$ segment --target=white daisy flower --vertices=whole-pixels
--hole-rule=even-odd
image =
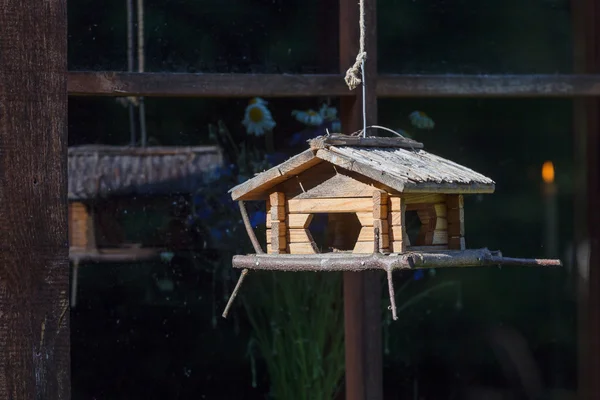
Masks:
[[[304,123],[305,125],[312,126],[320,126],[324,120],[321,114],[311,109],[307,111],[302,111],[296,110],[292,111],[292,116],[296,118],[300,122]]]
[[[266,106],[268,104],[264,99],[256,97],[251,100],[245,111],[244,119],[242,122],[246,128],[248,134],[258,136],[262,136],[267,131],[271,131],[276,125],[269,110]]]
[[[334,107],[330,107],[326,104],[324,103],[321,108],[319,112],[323,119],[327,121],[332,121],[337,119],[337,109]]]
[[[429,116],[423,112],[419,111],[413,111],[409,116],[410,122],[411,120],[412,125],[420,129],[427,129],[429,130],[434,128],[435,124],[433,120]]]

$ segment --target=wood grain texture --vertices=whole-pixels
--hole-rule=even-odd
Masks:
[[[361,273],[353,272],[344,272],[344,308],[346,372],[345,377],[345,392],[346,400],[383,400],[383,353],[381,323],[381,282],[382,276],[375,271],[366,271]],[[376,1],[365,1],[365,22],[366,28],[365,49],[367,53],[366,70],[366,99],[365,103],[367,118],[366,125],[377,125],[377,95],[375,91],[377,79],[377,6]],[[339,14],[340,44],[339,58],[340,62],[340,70],[343,74],[354,62],[359,49],[359,6],[355,0],[340,0]],[[363,128],[361,86],[353,91],[347,90],[355,96],[340,98],[340,120],[345,133],[354,132]],[[353,170],[351,164],[347,164],[349,170]]]
[[[259,174],[253,178],[236,186],[230,190],[231,195],[233,200],[263,200],[267,195],[266,191],[270,188],[289,179],[321,162],[321,160],[315,157],[311,150],[307,150],[295,156],[294,156],[283,163]]]
[[[316,199],[291,199],[287,201],[287,206],[289,214],[300,213],[337,213],[360,212],[365,212],[372,211],[373,206],[372,197],[366,197],[364,198],[350,198]]]
[[[67,36],[66,0],[6,0],[0,3],[0,295],[0,398],[15,400],[54,400],[70,398],[69,306],[69,279],[67,217],[67,87],[66,77]]]
[[[121,196],[154,195],[180,193],[192,193],[204,184],[207,175],[216,168],[223,165],[222,149],[217,146],[180,146],[133,148],[127,146],[85,145],[70,147],[68,151],[68,176],[69,200],[75,200],[104,198],[108,196]]]
[[[343,174],[336,174],[331,177],[327,179],[327,178],[319,184],[295,196],[296,199],[311,198],[336,198],[359,197],[367,197],[371,195],[374,189],[373,186],[365,184]],[[324,164],[332,165],[328,163],[321,163]]]
[[[68,77],[68,85],[69,95],[76,96],[134,96],[157,97],[194,97],[198,98],[207,97],[216,98],[249,97],[296,97],[319,96],[348,96],[352,95],[345,84],[342,75],[296,74],[263,74],[175,73],[160,72],[156,73],[144,73],[104,71],[70,71]]]
[[[124,96],[169,97],[262,97],[353,96],[344,83],[342,75],[304,74],[253,74],[147,73],[104,71],[70,71],[68,77],[68,90],[70,96]],[[463,75],[459,74],[445,75],[383,74],[375,81],[376,95],[382,98],[427,97],[433,98],[446,97],[508,98],[537,97],[583,97],[600,96],[600,73],[582,75],[564,74],[508,75]]]

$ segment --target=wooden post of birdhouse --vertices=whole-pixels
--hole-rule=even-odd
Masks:
[[[68,210],[69,232],[69,242],[70,248],[76,251],[79,250],[92,250],[96,249],[96,243],[94,225],[94,218],[93,205],[78,201],[69,203]]]
[[[286,215],[285,194],[282,192],[272,192],[269,198],[268,206],[270,209],[271,222],[270,226],[267,230],[267,241],[268,253],[273,254],[285,254],[287,249],[287,237],[288,231],[286,225]]]
[[[463,195],[448,195],[446,203],[447,207],[447,219],[448,241],[448,248],[455,250],[464,250],[466,246],[464,235],[465,235],[464,222]]]
[[[390,242],[390,251],[396,253],[404,253],[406,246],[410,246],[410,242],[406,233],[405,217],[406,211],[406,205],[404,199],[399,196],[391,196],[389,200],[389,206],[388,218]]]

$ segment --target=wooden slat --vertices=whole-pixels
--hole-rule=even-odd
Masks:
[[[437,230],[437,229],[432,232],[432,236],[431,243],[433,245],[448,244],[448,232],[445,230]]]
[[[283,163],[257,175],[258,179],[251,179],[231,189],[231,195],[233,200],[258,200],[263,199],[268,194],[264,193],[270,188],[322,162],[321,160],[315,157],[312,151],[308,150],[294,156]]]
[[[356,215],[359,220],[359,221],[363,227],[368,226],[373,226],[373,213],[371,212],[357,212]]]
[[[405,137],[369,137],[375,128],[367,129],[368,137],[356,136],[349,136],[342,134],[334,134],[327,136],[321,136],[317,138],[309,140],[309,146],[314,149],[319,149],[324,148],[328,145],[339,146],[366,147],[377,147],[400,148],[420,149],[424,148],[424,144]]]
[[[289,243],[308,243],[312,241],[312,240],[307,233],[307,229],[289,229],[287,235],[289,239]]]
[[[336,213],[359,212],[366,212],[371,211],[373,206],[372,198],[351,198],[329,199],[288,199],[287,204],[288,211],[290,214],[299,213]]]
[[[442,194],[433,194],[425,193],[423,194],[404,194],[400,196],[390,196],[390,203],[391,211],[395,212],[400,211],[400,198],[404,199],[405,204],[409,205],[422,204],[438,203],[442,203],[446,201],[446,195]]]
[[[374,233],[374,229],[371,227],[363,227],[360,232],[357,242],[370,241],[371,245],[371,253],[373,249]],[[384,233],[379,236],[382,238],[382,244],[381,248],[389,248],[389,234]]]
[[[370,241],[357,241],[353,250],[353,253],[373,253],[374,251],[374,245],[372,240]]]
[[[258,96],[263,97],[275,97],[352,96],[341,75],[264,74],[172,73],[165,72],[155,73],[136,73],[112,71],[70,71],[68,75],[68,91],[70,96],[134,96],[157,97],[199,97],[230,98],[241,97],[246,98]]]
[[[448,247],[449,249],[458,250],[464,250],[466,249],[466,245],[465,238],[460,236],[450,236],[448,239]]]
[[[67,0],[13,0],[0,2],[0,370],[0,398],[15,400],[35,399],[58,400],[71,398],[69,278],[67,204],[67,93],[66,89],[67,41]]]
[[[378,190],[373,191],[373,219],[387,219],[388,207],[388,193]]]
[[[435,98],[446,97],[494,98],[499,97],[514,98],[531,97],[558,97],[567,98],[581,96],[600,96],[600,76],[596,71],[596,75],[570,75],[550,74],[518,75],[388,75],[380,75],[377,84],[377,94],[379,98],[418,97],[431,97]]]
[[[373,193],[374,187],[368,185],[342,174],[336,174],[329,178],[324,180],[319,184],[314,187],[307,190],[301,193],[294,197],[295,199],[316,198],[332,198],[365,197],[369,196]],[[313,168],[305,172],[309,175],[314,168]],[[333,170],[331,164],[324,163],[322,164],[328,164],[329,169]]]
[[[287,228],[285,222],[279,221],[275,221],[271,223],[271,242],[272,248],[274,253],[285,253],[287,246],[286,233],[287,235]]]
[[[315,247],[314,242],[310,243],[289,243],[289,248],[290,254],[316,254],[319,252],[318,251]]]
[[[134,73],[114,71],[70,71],[68,75],[68,91],[70,96],[135,96],[158,97],[222,97],[226,98],[245,97],[281,97],[352,96],[356,93],[348,90],[341,75],[258,74],[146,73]],[[600,96],[600,74],[580,75],[539,74],[533,75],[402,75],[388,74],[380,76],[376,83],[376,95],[381,98],[424,97],[467,97],[488,98],[505,97],[510,98],[533,97],[583,97]]]
[[[447,229],[449,238],[448,245],[449,249],[464,250],[466,246],[464,235],[465,235],[464,222],[464,207],[463,209],[464,200],[462,195],[448,195],[446,204],[447,208]]]
[[[303,228],[307,228],[312,220],[314,216],[313,214],[288,214],[286,222],[290,229]]]

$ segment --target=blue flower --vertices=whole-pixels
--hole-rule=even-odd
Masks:
[[[423,278],[424,276],[424,271],[423,269],[419,269],[414,272],[413,277],[414,280],[417,281]]]
[[[252,214],[250,218],[250,222],[252,227],[255,227],[266,222],[266,213],[263,211],[257,211]]]

